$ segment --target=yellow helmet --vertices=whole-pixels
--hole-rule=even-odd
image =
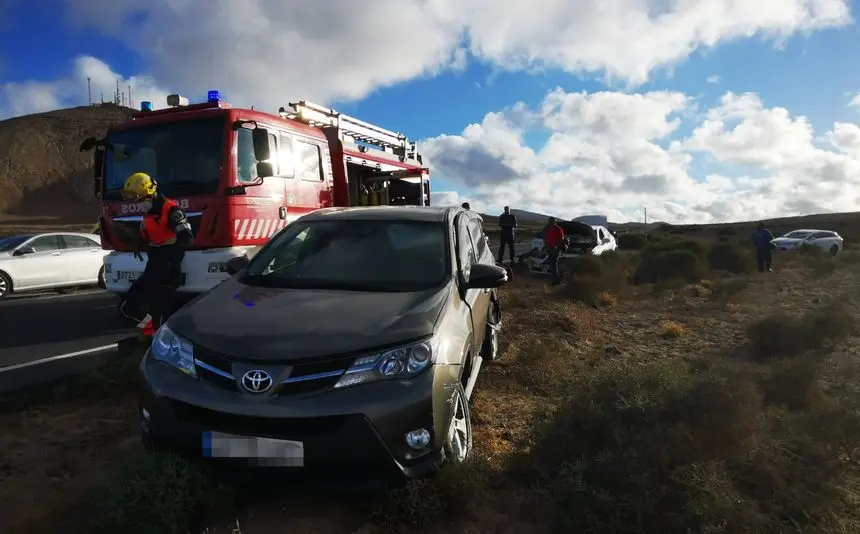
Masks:
[[[142,172],[138,172],[130,175],[126,180],[123,189],[123,196],[129,200],[137,201],[156,194],[156,182],[147,174]]]

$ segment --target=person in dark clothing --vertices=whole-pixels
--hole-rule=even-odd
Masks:
[[[470,205],[468,202],[465,202],[460,206],[464,209],[468,211],[470,211],[471,210]]]
[[[142,275],[130,290],[126,303],[131,299],[147,299],[149,306],[149,315],[143,318],[138,326],[147,335],[151,335],[164,323],[174,310],[177,289],[181,284],[181,267],[185,252],[192,244],[193,238],[191,227],[186,215],[176,202],[159,193],[155,181],[145,173],[134,173],[127,179],[124,189],[124,196],[128,199],[147,204],[150,206],[142,220],[134,257],[143,262],[142,250],[147,250],[148,259]]]
[[[771,243],[774,237],[770,230],[766,227],[764,223],[759,223],[756,231],[753,235],[753,241],[756,251],[756,257],[757,267],[759,272],[772,272],[772,250],[773,246]]]
[[[564,230],[557,223],[555,218],[551,217],[548,224],[543,231],[543,238],[544,244],[547,248],[549,256],[549,263],[551,271],[553,275],[553,285],[557,284],[561,281],[561,277],[558,265],[558,261],[565,238]]]
[[[504,213],[499,216],[498,224],[501,230],[501,243],[498,254],[498,262],[502,263],[505,247],[507,245],[509,249],[509,256],[512,264],[514,262],[515,252],[514,240],[515,230],[517,227],[517,221],[516,216],[510,213],[510,206],[504,206]]]

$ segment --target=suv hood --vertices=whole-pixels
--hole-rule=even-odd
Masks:
[[[277,361],[288,361],[349,353],[412,340],[432,333],[437,319],[450,294],[451,285],[428,291],[403,293],[386,293],[309,289],[284,289],[253,287],[240,284],[234,276],[175,313],[168,322],[170,329],[196,345],[241,359]]]

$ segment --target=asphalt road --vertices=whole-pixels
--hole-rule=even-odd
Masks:
[[[70,295],[21,295],[0,302],[0,371],[6,367],[110,345],[123,338],[134,334],[133,328],[120,319],[116,311],[116,296],[98,289]]]

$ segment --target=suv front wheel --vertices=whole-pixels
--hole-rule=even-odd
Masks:
[[[455,389],[450,402],[453,402],[451,420],[444,445],[445,459],[450,463],[456,465],[465,463],[471,456],[473,444],[472,431],[469,406],[462,385],[458,384]]]

